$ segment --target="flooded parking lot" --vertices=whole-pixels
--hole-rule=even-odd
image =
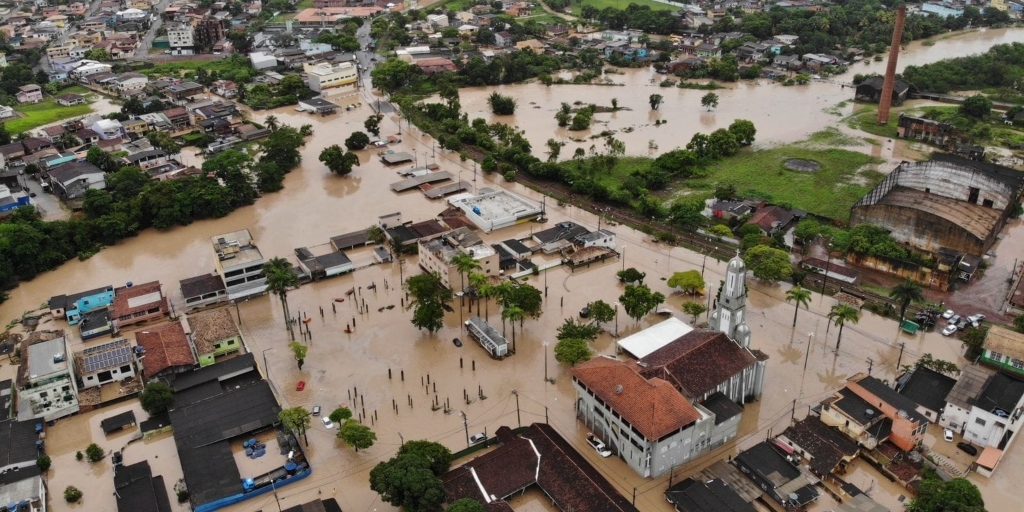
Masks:
[[[277,493],[282,507],[303,503],[322,495],[336,495],[345,510],[393,510],[368,489],[368,472],[375,464],[392,456],[404,440],[431,439],[458,451],[466,445],[466,435],[547,420],[625,495],[635,497],[641,511],[669,511],[663,495],[669,477],[644,481],[618,459],[602,459],[584,443],[585,429],[575,421],[571,380],[566,367],[553,361],[554,328],[594,299],[614,303],[623,290],[614,275],[624,264],[616,259],[571,271],[561,266],[527,280],[545,292],[546,308],[540,319],[527,319],[517,334],[517,354],[499,362],[466,337],[461,322],[471,314],[457,302],[438,334],[416,331],[402,305],[401,277],[417,272],[415,257],[404,262],[374,266],[345,276],[307,285],[288,294],[290,310],[310,317],[311,347],[301,371],[291,355],[278,297],[264,296],[239,304],[237,312],[249,351],[268,363],[267,373],[284,407],[321,405],[326,413],[341,404],[364,416],[379,438],[372,448],[355,453],[315,419],[309,434],[312,476]],[[0,306],[0,318],[9,319],[35,309],[52,295],[102,286],[160,279],[178,310],[183,310],[177,281],[215,268],[209,237],[248,227],[264,255],[291,258],[294,248],[326,243],[330,237],[367,227],[381,215],[400,210],[407,221],[433,218],[445,205],[414,191],[396,196],[387,186],[401,177],[369,151],[360,152],[360,166],[348,177],[332,176],[316,159],[323,147],[341,143],[352,130],[359,130],[370,109],[365,105],[326,119],[282,109],[271,113],[289,125],[313,124],[315,134],[303,150],[304,165],[287,176],[286,188],[226,217],[160,232],[149,230],[83,261],[74,260],[13,290],[9,301]],[[901,334],[895,323],[864,311],[859,324],[846,326],[838,352],[836,331],[824,318],[834,301],[818,295],[792,328],[792,305],[783,301],[788,286],[751,281],[748,303],[753,346],[769,355],[764,398],[746,408],[737,445],[742,449],[784,429],[792,416],[800,417],[859,371],[891,380],[900,364],[910,364],[925,353],[962,364],[960,342],[935,333]],[[754,120],[765,143],[795,141],[837,119],[821,111],[853,95],[851,90],[816,82],[806,88],[743,84],[723,91],[720,110],[707,116],[700,112],[698,91],[674,90],[657,115],[672,121],[669,127],[642,127],[625,137],[629,154],[644,154],[650,138],[663,149],[685,144],[693,130],[708,131],[740,117]],[[99,420],[130,408],[145,419],[136,401],[59,421],[46,443],[54,462],[50,474],[51,490],[74,484],[86,492],[76,511],[110,511],[113,488],[109,460],[94,464],[75,461],[75,452],[96,441],[106,451],[122,449],[129,434],[102,435]],[[584,101],[606,104],[615,96],[632,109],[611,116],[609,128],[652,123],[645,96],[661,89],[649,85],[650,71],[636,70],[612,77],[630,86],[605,87],[521,85],[501,88],[521,99],[515,120],[537,148],[557,133],[552,113],[566,90]],[[646,283],[668,296],[668,306],[678,311],[686,297],[669,289],[663,279],[678,271],[703,268],[701,254],[651,242],[645,234],[611,225],[625,249],[625,265],[648,273]],[[542,196],[521,186],[472,172],[474,167],[431,150],[431,139],[403,123],[403,142],[394,149],[413,152],[418,164],[433,162],[477,186],[502,187],[539,202]],[[1024,39],[1022,31],[983,31],[922,47],[915,43],[901,58],[901,64],[934,61],[955,45],[958,53],[978,53],[994,43]],[[991,481],[973,475],[991,510],[1012,510],[1016,503],[1013,476],[1024,468],[1024,449],[1018,441]],[[125,452],[125,463],[147,459],[170,488],[182,472],[169,433],[152,440],[133,443]],[[593,229],[599,220],[588,212],[547,201],[549,224],[523,224],[484,236],[488,243],[525,235],[563,220],[572,220]],[[623,336],[661,320],[654,315],[637,323],[622,313],[592,345],[596,353],[614,354],[614,331]],[[737,450],[732,444],[674,472],[677,480]],[[487,117],[483,90],[463,90],[461,101],[470,114]],[[238,512],[275,509],[275,496],[269,494],[227,509]],[[712,294],[724,275],[725,263],[709,259],[704,270]],[[354,286],[369,311],[360,315],[353,300],[333,302]],[[871,470],[857,471],[853,484],[871,486]],[[548,510],[543,498],[528,500],[525,510]],[[430,408],[434,400],[451,403],[451,414]],[[491,322],[501,328],[498,306],[488,306]],[[349,252],[354,261],[368,257],[369,247]],[[393,116],[381,135],[398,133]],[[880,63],[854,69],[857,73],[880,69]],[[450,341],[456,336],[467,342],[460,349]],[[880,483],[874,495],[892,492]],[[307,382],[303,392],[294,387],[299,380]],[[67,507],[57,499],[52,504],[59,510]],[[545,104],[534,110],[528,101]],[[343,332],[354,322],[354,333]]]

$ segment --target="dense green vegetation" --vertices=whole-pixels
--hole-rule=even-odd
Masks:
[[[14,133],[20,133],[65,119],[84,115],[90,113],[93,109],[87,104],[68,106],[59,105],[52,97],[47,97],[38,103],[17,105],[16,111],[25,116],[6,122],[7,128]]]
[[[20,281],[32,279],[38,274],[55,268],[73,257],[88,258],[105,245],[110,245],[150,227],[166,229],[201,219],[222,217],[239,207],[252,204],[260,193],[282,189],[284,175],[301,163],[299,148],[306,142],[298,129],[283,126],[261,142],[259,156],[255,158],[235,150],[228,150],[206,160],[203,166],[204,175],[155,182],[137,166],[123,166],[110,155],[97,148],[90,150],[87,160],[107,173],[105,190],[90,189],[86,193],[83,206],[84,215],[58,221],[43,221],[32,206],[16,209],[0,227],[0,291],[12,288]],[[0,292],[0,301],[7,295]]]
[[[920,66],[908,66],[903,73],[903,77],[915,90],[940,93],[947,93],[953,91],[978,90],[988,88],[1009,88],[1015,90],[1024,76],[1024,42],[994,45],[984,54],[948,59]]]

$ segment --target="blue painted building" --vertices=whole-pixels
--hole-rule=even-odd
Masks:
[[[102,308],[106,308],[113,304],[114,290],[110,285],[103,287],[71,295],[59,295],[51,297],[49,304],[51,315],[55,318],[65,318],[71,326],[78,324],[84,314]]]
[[[30,204],[30,197],[26,194],[22,194],[17,196],[11,193],[10,189],[5,185],[0,185],[0,215],[22,206],[26,206]]]
[[[935,14],[944,18],[951,16],[955,17],[959,17],[963,15],[963,9],[957,9],[941,3],[931,2],[926,2],[921,5],[921,12],[925,14]]]

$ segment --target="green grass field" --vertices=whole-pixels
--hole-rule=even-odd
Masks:
[[[653,10],[677,11],[679,8],[675,6],[650,0],[582,0],[581,3],[572,5],[573,13],[577,13],[581,11],[583,7],[589,5],[601,10],[608,7],[613,7],[624,11],[631,3],[642,7],[645,6],[649,7]]]
[[[703,191],[721,184],[733,184],[741,196],[754,196],[776,203],[784,204],[833,219],[844,221],[848,219],[850,208],[885,176],[875,170],[861,167],[877,161],[866,154],[842,149],[817,149],[802,142],[769,149],[755,150],[745,149],[735,156],[717,161],[708,168],[703,178],[687,180],[675,190],[674,196],[689,196],[695,191]],[[784,161],[791,158],[813,160],[821,165],[821,170],[811,173],[792,171],[784,167]],[[819,144],[832,136],[811,137],[810,144]]]
[[[51,96],[38,103],[15,106],[16,111],[26,116],[5,123],[6,129],[12,133],[19,133],[62,120],[91,113],[92,109],[88,104],[67,107],[57,104]],[[61,92],[72,92],[81,93],[80,91],[69,89]]]
[[[301,11],[308,8],[312,8],[313,6],[313,0],[300,0],[295,6],[297,11]]]

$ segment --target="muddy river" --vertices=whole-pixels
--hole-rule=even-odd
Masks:
[[[545,291],[547,307],[539,320],[527,320],[517,336],[517,355],[494,362],[473,342],[455,348],[452,337],[465,337],[460,322],[469,312],[457,306],[437,336],[415,330],[401,306],[404,294],[394,286],[417,269],[414,257],[404,263],[376,266],[306,286],[289,294],[290,310],[312,316],[310,352],[301,372],[290,353],[278,298],[262,297],[240,304],[238,311],[248,350],[268,362],[270,378],[284,406],[348,406],[371,422],[379,440],[372,448],[355,453],[316,421],[309,434],[313,476],[277,492],[284,509],[320,496],[337,496],[345,510],[393,510],[368,489],[368,470],[393,455],[403,440],[430,439],[457,450],[466,446],[466,433],[493,432],[500,426],[547,420],[583,453],[627,497],[636,490],[637,507],[646,511],[670,510],[662,495],[669,477],[644,481],[616,459],[600,459],[583,441],[585,430],[574,421],[572,381],[566,367],[553,361],[552,344],[555,327],[593,299],[614,303],[621,292],[614,274],[624,263],[614,260],[572,272],[559,267],[529,281]],[[214,270],[210,236],[248,227],[265,257],[291,257],[295,248],[328,244],[329,237],[366,227],[383,214],[401,210],[405,220],[428,220],[444,208],[415,191],[395,196],[387,186],[400,178],[366,150],[351,177],[331,176],[316,158],[325,145],[339,144],[369,116],[367,92],[336,99],[359,107],[324,119],[284,109],[273,112],[283,124],[313,124],[315,134],[303,151],[304,165],[287,176],[284,189],[226,217],[160,232],[149,230],[83,261],[74,260],[19,287],[0,308],[4,321],[40,307],[51,295],[107,285],[160,280],[180,311],[179,279]],[[893,379],[898,362],[908,364],[925,353],[962,363],[960,342],[937,334],[901,335],[895,323],[864,312],[859,324],[846,326],[838,352],[836,332],[824,319],[833,299],[815,295],[810,311],[801,311],[796,328],[792,327],[792,306],[784,302],[786,286],[751,282],[749,302],[753,345],[770,356],[765,397],[745,410],[738,446],[743,448],[785,428],[794,412],[798,419],[855,373],[870,371],[881,379]],[[606,105],[613,96],[632,110],[597,117],[617,130],[633,125],[636,131],[622,135],[631,154],[644,154],[651,138],[663,149],[685,144],[695,130],[709,131],[739,118],[753,119],[765,144],[797,140],[839,119],[823,110],[851,97],[853,91],[825,82],[802,87],[744,84],[720,91],[721,107],[708,115],[699,106],[700,91],[650,87],[651,72],[639,70],[612,77],[628,87],[605,87],[521,85],[501,88],[521,102],[516,120],[539,149],[547,138],[559,136],[552,112],[565,97]],[[114,409],[62,420],[50,433],[54,458],[51,491],[58,493],[68,484],[85,490],[85,501],[73,510],[98,512],[112,509],[110,468],[76,462],[73,455],[94,439],[107,449],[118,449],[127,441],[119,436],[106,441],[96,425]],[[677,271],[702,268],[702,255],[649,242],[645,235],[617,225],[620,246],[625,245],[625,263],[648,273],[647,283],[668,296],[668,306],[678,309],[685,297],[670,290],[662,279]],[[912,44],[902,57],[902,64],[929,62],[948,55],[981,52],[993,44],[1024,39],[1024,31],[982,31],[924,46]],[[503,187],[540,201],[542,196],[519,185],[493,181],[447,155],[432,152],[430,140],[403,122],[401,150],[415,152],[419,164],[434,162],[479,186]],[[1016,443],[992,480],[971,476],[983,488],[989,510],[1012,510],[1016,505],[1012,476],[1024,470],[1024,444]],[[181,476],[172,442],[162,437],[126,448],[127,462],[148,458],[170,488]],[[624,336],[659,320],[653,316],[637,324],[623,313],[594,344],[595,352],[613,354],[615,331]],[[570,219],[594,229],[597,217],[572,207],[561,207],[547,202],[551,222]],[[469,112],[483,114],[486,90],[463,90],[461,103]],[[675,472],[677,480],[736,450],[731,445]],[[331,305],[351,287],[360,287],[370,313],[359,315],[352,300]],[[270,494],[230,508],[237,512],[276,509],[275,498]],[[542,225],[525,224],[486,236],[489,242],[525,235]],[[896,509],[898,490],[876,484],[873,496]],[[705,270],[707,281],[716,287],[726,264],[708,259]],[[542,496],[529,493],[520,500],[528,510],[549,510]],[[660,112],[650,113],[646,96],[656,91],[667,96]],[[453,414],[430,410],[434,399],[452,403]],[[383,135],[397,134],[396,117],[384,123]],[[356,262],[371,258],[366,248],[348,253]],[[881,62],[857,67],[858,72],[881,70]],[[866,473],[856,484],[866,486],[878,475]],[[666,127],[649,126],[658,117],[671,120]],[[0,379],[13,376],[13,366],[0,369]],[[69,509],[57,496],[52,502],[56,510]],[[491,303],[489,316],[498,322],[498,309]],[[302,393],[294,390],[298,380],[308,383]],[[814,510],[832,508],[825,498]],[[459,412],[467,414],[468,427],[464,428]],[[547,373],[556,379],[554,385],[543,381]],[[511,391],[519,390],[519,410]],[[343,333],[355,321],[355,332]]]

